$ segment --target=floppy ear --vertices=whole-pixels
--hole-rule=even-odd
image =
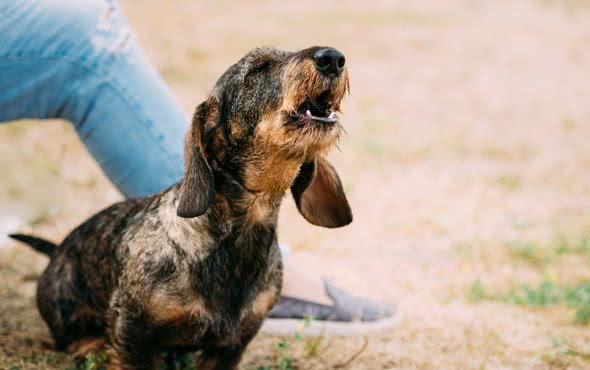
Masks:
[[[299,174],[296,178],[291,188],[292,193],[299,211],[308,222],[315,225],[330,228],[334,228],[344,226],[352,222],[352,213],[348,202],[344,193],[340,179],[334,167],[330,164],[326,158],[320,156],[313,161],[306,162],[301,166]]]
[[[191,127],[187,133],[184,145],[184,154],[185,164],[184,175],[180,189],[180,196],[177,208],[177,215],[184,218],[193,218],[204,214],[209,207],[215,194],[213,174],[209,165],[206,159],[203,140],[203,131],[208,121],[216,119],[217,105],[215,99],[211,97],[196,108]]]

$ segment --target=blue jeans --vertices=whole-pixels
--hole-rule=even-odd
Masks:
[[[167,86],[152,65],[148,62],[126,20],[115,2],[107,0],[0,0],[0,122],[25,118],[53,119],[58,118],[70,121],[81,139],[106,174],[125,196],[134,197],[155,193],[177,182],[182,176],[182,150],[184,134],[187,128],[187,118]]]
[[[70,121],[81,139],[108,177],[126,197],[140,197],[158,192],[178,182],[183,176],[183,144],[188,122],[184,112],[159,74],[146,58],[120,9],[114,0],[0,0],[0,122],[25,118],[54,119],[58,118]],[[290,247],[280,244],[283,260],[290,254]]]

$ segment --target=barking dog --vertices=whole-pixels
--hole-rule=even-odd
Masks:
[[[277,245],[276,226],[280,203],[286,191],[290,188],[300,213],[312,224],[327,227],[339,227],[352,222],[352,216],[337,173],[323,155],[338,142],[342,129],[338,117],[341,100],[348,90],[348,78],[344,56],[334,48],[314,47],[293,53],[270,49],[256,49],[231,66],[220,78],[206,100],[198,106],[185,142],[185,174],[180,183],[154,196],[120,202],[98,213],[78,227],[58,246],[38,238],[22,235],[12,236],[51,256],[51,260],[38,284],[37,301],[40,312],[51,331],[57,350],[79,351],[105,337],[115,351],[114,367],[121,369],[153,369],[155,354],[161,351],[199,351],[197,369],[235,369],[246,346],[255,335],[267,313],[276,301],[281,289],[282,265]]]

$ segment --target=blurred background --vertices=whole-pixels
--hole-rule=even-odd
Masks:
[[[332,158],[341,175],[356,219],[351,226],[333,231],[310,226],[298,215],[289,196],[284,201],[278,236],[298,253],[322,261],[317,270],[355,292],[398,304],[406,319],[400,328],[366,338],[337,338],[306,339],[257,337],[246,354],[242,369],[276,369],[289,358],[293,369],[329,369],[340,366],[352,369],[590,369],[590,77],[590,0],[553,0],[321,1],[124,1],[120,3],[148,55],[190,115],[220,74],[250,49],[264,45],[293,51],[313,45],[332,45],[345,53],[351,78],[351,93],[343,104],[343,121],[347,134]],[[48,261],[30,250],[7,240],[3,235],[18,228],[58,241],[89,215],[122,198],[86,152],[68,123],[59,121],[26,121],[0,125],[0,369],[62,369],[68,360],[43,348],[49,336],[37,312],[34,299],[35,281]],[[343,363],[360,348],[361,352],[350,364]]]

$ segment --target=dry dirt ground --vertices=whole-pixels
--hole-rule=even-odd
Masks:
[[[406,319],[399,328],[366,338],[329,338],[311,339],[256,337],[240,369],[517,369],[590,369],[590,326],[581,324],[590,316],[590,242],[590,120],[590,2],[581,0],[346,1],[248,2],[128,1],[121,3],[146,50],[188,112],[203,98],[217,76],[251,47],[270,45],[292,50],[316,44],[335,45],[347,55],[352,90],[343,107],[347,137],[332,158],[344,180],[355,215],[354,224],[341,230],[322,230],[305,223],[286,198],[280,226],[280,237],[298,252],[316,258],[309,266],[356,292],[398,304]],[[58,240],[80,221],[120,197],[87,154],[66,122],[13,123],[0,127],[0,221],[3,233],[17,228]],[[72,360],[44,349],[49,334],[38,316],[34,301],[35,282],[47,259],[2,238],[0,253],[0,369],[64,369]]]

